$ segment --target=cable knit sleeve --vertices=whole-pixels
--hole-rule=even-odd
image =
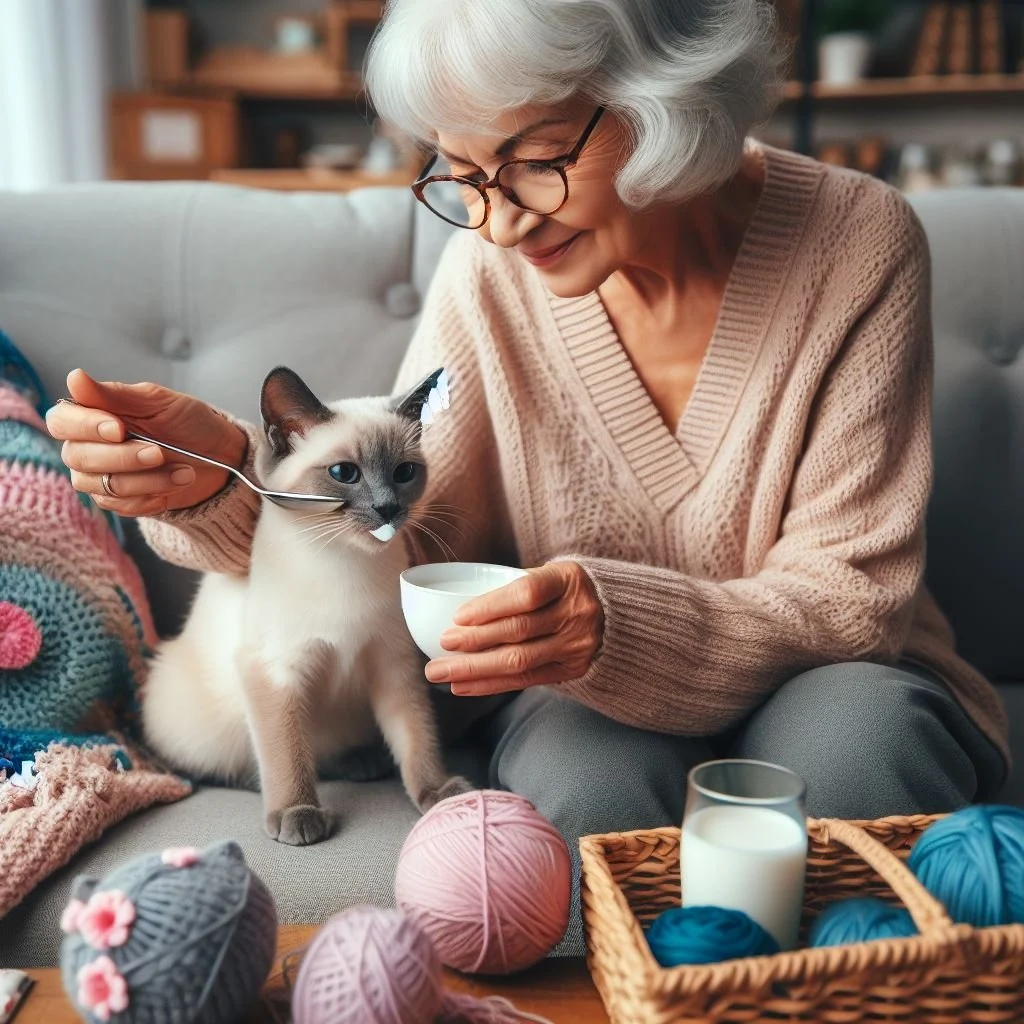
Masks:
[[[148,545],[164,560],[191,570],[238,575],[247,575],[253,537],[260,510],[260,497],[233,478],[219,493],[200,505],[138,520],[141,532]],[[254,425],[227,416],[246,433],[248,440],[246,458],[241,469],[251,479],[256,479],[253,466],[258,429]]]
[[[931,345],[929,259],[924,233],[908,209],[899,225],[908,241],[877,276],[877,287],[832,360],[818,388],[778,537],[756,575],[718,583],[673,571],[600,558],[568,556],[582,564],[596,586],[606,616],[603,644],[587,675],[562,687],[577,699],[620,721],[655,730],[686,735],[709,735],[725,729],[750,712],[788,678],[815,665],[851,660],[896,661],[906,641],[923,572],[925,511],[931,484]]]

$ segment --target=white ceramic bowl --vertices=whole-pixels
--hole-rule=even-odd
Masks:
[[[453,617],[457,609],[475,597],[506,585],[527,574],[521,569],[484,563],[432,563],[410,568],[401,574],[401,600],[403,613],[411,635],[422,652],[432,659],[451,654],[440,647],[439,638],[453,623]]]

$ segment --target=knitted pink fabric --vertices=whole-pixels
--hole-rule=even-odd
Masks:
[[[573,299],[554,298],[526,261],[467,232],[457,232],[440,265],[400,378],[405,386],[444,364],[453,380],[452,408],[424,433],[432,484],[426,500],[460,508],[459,531],[438,529],[461,558],[535,565],[563,556],[580,562],[596,585],[605,613],[603,646],[585,677],[561,686],[565,692],[615,719],[645,728],[685,735],[711,735],[743,719],[788,678],[817,665],[854,660],[913,661],[935,672],[1002,753],[1008,757],[1006,717],[994,689],[955,653],[951,630],[924,588],[924,518],[931,485],[931,335],[929,255],[923,230],[902,196],[876,180],[763,146],[765,185],[730,276],[716,327],[687,408],[675,430],[667,427],[635,371],[596,293]],[[209,505],[145,525],[151,545],[173,562],[245,572],[258,503],[241,487],[231,487]],[[420,559],[442,558],[438,550],[421,550]]]
[[[0,845],[4,850],[4,871],[0,873],[0,917],[21,901],[41,880],[68,862],[81,847],[99,838],[108,827],[155,803],[174,801],[190,793],[190,786],[171,775],[138,768],[117,772],[112,747],[83,748],[55,745],[35,758],[39,779],[35,791],[8,786],[0,787]]]
[[[188,783],[150,768],[141,752],[125,741],[147,669],[145,649],[157,641],[140,573],[119,544],[103,511],[74,491],[56,445],[29,400],[0,380],[0,714],[0,751],[20,768],[20,761],[35,758],[36,789],[17,787],[0,772],[0,848],[4,853],[0,878],[0,918],[48,874],[69,861],[76,851],[128,814],[157,802],[178,799],[191,791]],[[87,735],[99,744],[88,749],[78,746]],[[121,760],[131,760],[131,770],[121,770]]]

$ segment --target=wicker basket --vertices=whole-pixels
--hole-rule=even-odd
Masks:
[[[802,933],[824,905],[852,895],[873,895],[907,906],[921,934],[913,937],[790,952],[707,965],[661,969],[650,953],[641,927],[680,901],[679,830],[670,828],[584,837],[581,841],[583,915],[587,938],[589,966],[613,1024],[750,1024],[754,1022],[788,1022],[804,1024],[856,1024],[860,1022],[928,1022],[932,1024],[1022,1024],[1024,1020],[1024,924],[980,929],[952,923],[941,905],[919,884],[904,863],[918,835],[937,818],[919,815],[862,822],[809,819],[810,844]]]

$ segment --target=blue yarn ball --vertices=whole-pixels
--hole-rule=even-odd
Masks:
[[[831,904],[819,916],[811,927],[809,935],[809,945],[813,947],[834,946],[890,938],[907,937],[919,934],[910,914],[906,909],[890,905],[877,898],[867,897],[848,899]]]
[[[709,906],[671,908],[663,913],[653,922],[646,935],[652,954],[662,967],[672,967],[684,964],[704,964],[745,957],[771,955],[779,952],[779,944],[764,928],[742,911]]]
[[[918,840],[907,863],[918,879],[945,907],[954,921],[984,927],[1024,922],[1024,811],[1010,806],[982,805],[963,809],[931,825]]]

